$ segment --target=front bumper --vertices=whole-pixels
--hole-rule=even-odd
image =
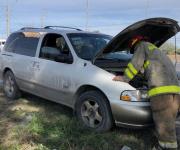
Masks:
[[[153,125],[152,112],[151,114],[150,103],[148,102],[113,102],[109,105],[111,105],[111,108],[114,120],[115,120],[115,124],[118,126],[128,127],[133,128],[140,128],[149,126]]]

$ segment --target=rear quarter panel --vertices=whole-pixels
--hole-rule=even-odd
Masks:
[[[12,70],[12,72],[14,72],[13,65],[13,61],[12,57],[11,57],[7,55],[11,55],[13,54],[9,52],[5,52],[3,50],[0,54],[0,80],[3,80],[3,74],[5,70],[5,69],[9,68],[8,69]]]

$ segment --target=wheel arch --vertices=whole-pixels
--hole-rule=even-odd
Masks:
[[[4,67],[3,74],[2,73],[4,79],[4,76],[7,71],[11,71],[13,74],[13,71],[8,67],[6,67],[5,69]]]
[[[108,98],[103,91],[96,87],[91,85],[84,85],[80,87],[79,87],[75,94],[74,107],[75,108],[78,97],[83,93],[89,91],[97,91],[101,93],[105,98],[106,103],[107,102],[110,113],[113,120],[114,122],[114,117],[113,116],[111,107],[110,102]]]

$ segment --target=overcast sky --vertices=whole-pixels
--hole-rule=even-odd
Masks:
[[[0,37],[6,35],[6,19],[5,6],[9,3],[10,13],[10,28],[11,32],[25,26],[31,26],[38,27],[48,25],[59,25],[76,27],[84,29],[86,28],[86,4],[87,0],[24,0],[9,0],[9,2],[6,0],[0,0]],[[97,30],[104,33],[114,35],[121,31],[122,29],[135,22],[146,18],[155,17],[169,17],[174,19],[180,22],[180,0],[89,0],[88,19],[88,30],[92,31]]]

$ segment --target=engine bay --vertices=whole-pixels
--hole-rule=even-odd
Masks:
[[[120,59],[97,59],[94,64],[99,67],[115,75],[122,75],[124,74],[124,70],[125,70],[130,60],[131,59],[122,59],[124,60]],[[134,78],[134,79],[129,82],[129,84],[138,89],[146,89],[148,88],[146,79],[144,77],[142,73],[141,75],[140,71]]]

